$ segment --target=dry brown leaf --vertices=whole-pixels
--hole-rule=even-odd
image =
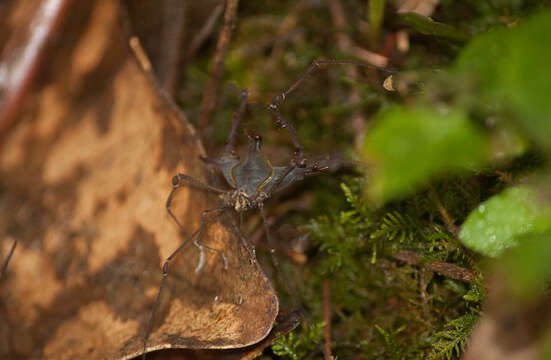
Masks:
[[[34,93],[27,96],[20,120],[5,139],[0,156],[0,251],[5,254],[15,238],[19,243],[0,286],[0,358],[101,359],[129,358],[141,354],[143,334],[161,278],[160,265],[185,239],[163,209],[173,175],[179,171],[201,179],[209,176],[198,156],[205,154],[194,130],[172,104],[159,92],[150,75],[142,70],[132,53],[120,24],[118,3],[110,0],[78,2],[49,52]],[[190,246],[170,264],[168,287],[164,292],[147,350],[170,348],[233,348],[251,345],[265,338],[271,329],[278,310],[277,295],[230,218],[226,216],[222,222],[211,225],[203,238],[205,244],[224,251],[228,259],[228,269],[224,270],[220,255],[206,251],[206,264],[197,275],[193,271],[199,259],[197,248]],[[184,187],[176,195],[174,211],[190,233],[199,227],[202,210],[217,206],[217,198],[199,190]]]

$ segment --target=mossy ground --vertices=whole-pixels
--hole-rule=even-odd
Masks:
[[[273,200],[267,215],[275,220],[274,232],[283,249],[299,249],[308,256],[306,264],[299,264],[282,255],[283,271],[298,290],[300,300],[312,317],[312,321],[279,340],[260,356],[264,359],[289,358],[295,359],[322,358],[323,310],[322,283],[329,280],[331,297],[331,348],[333,355],[341,359],[449,359],[458,358],[479,314],[484,292],[476,256],[461,245],[450,223],[461,224],[478,203],[502,190],[513,177],[531,167],[533,155],[528,154],[521,160],[465,177],[446,176],[405,199],[377,207],[364,198],[364,184],[370,176],[349,166],[333,174],[325,174],[306,181],[292,192]],[[325,1],[244,2],[240,4],[237,24],[227,58],[222,87],[228,83],[250,90],[252,103],[246,113],[244,127],[263,136],[267,155],[277,163],[289,158],[293,145],[287,132],[276,128],[266,106],[271,97],[295,82],[315,59],[352,58],[338,49],[336,38],[337,32]],[[359,111],[369,130],[370,118],[391,102],[408,103],[410,96],[399,96],[382,88],[385,73],[361,69],[359,79],[347,77],[346,66],[334,66],[318,72],[289,97],[281,108],[284,114],[296,127],[307,154],[323,154],[337,149],[354,155],[358,135],[350,118]],[[429,36],[404,25],[405,20],[394,13],[392,1],[387,3],[380,39],[373,44],[367,37],[368,1],[342,1],[347,19],[346,34],[359,45],[374,51],[382,51],[387,37],[399,29],[409,29],[410,49],[402,54],[389,53],[394,68],[409,71],[410,77],[416,80],[411,96],[447,97],[442,88],[425,80],[426,75],[450,64],[465,44],[461,37]],[[474,34],[495,26],[510,26],[520,17],[545,3],[534,1],[462,1],[442,0],[432,17],[464,34]],[[208,76],[208,64],[216,43],[212,42],[187,69],[186,79],[176,98],[192,122],[197,119],[203,87]],[[223,143],[229,130],[231,115],[240,100],[230,91],[221,91],[216,113],[208,130],[207,147],[214,151]],[[432,260],[455,265],[473,272],[472,282],[463,282],[429,271],[424,265]],[[402,250],[414,252],[424,259],[417,264],[409,265],[392,256]],[[292,303],[287,294],[281,290],[283,305]],[[252,215],[248,224],[251,231],[259,220]],[[359,92],[359,98],[351,100],[351,91]],[[299,235],[288,229],[304,229]],[[267,260],[267,271],[272,272]]]

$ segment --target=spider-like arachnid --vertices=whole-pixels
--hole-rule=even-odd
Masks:
[[[145,357],[146,344],[149,337],[161,294],[168,275],[168,265],[190,241],[200,249],[200,260],[195,272],[200,270],[204,261],[204,255],[203,248],[219,252],[224,261],[225,268],[227,267],[225,255],[219,250],[208,247],[199,243],[201,235],[207,226],[213,222],[226,210],[232,209],[239,214],[252,209],[259,209],[263,220],[264,228],[275,268],[279,267],[264,211],[264,203],[276,193],[301,180],[305,177],[327,169],[326,164],[310,161],[306,158],[294,127],[283,117],[278,108],[293,91],[310,75],[323,65],[346,64],[373,67],[373,65],[351,60],[320,60],[314,62],[300,78],[287,89],[273,98],[268,108],[274,116],[276,123],[290,132],[295,149],[292,158],[287,166],[273,166],[262,151],[262,142],[260,136],[248,137],[248,152],[245,158],[240,160],[234,149],[238,127],[246,106],[248,94],[246,90],[241,90],[241,102],[232,119],[232,126],[224,149],[219,158],[205,158],[206,162],[213,164],[220,169],[230,188],[229,190],[223,190],[200,181],[184,174],[179,173],[173,177],[172,182],[173,187],[166,202],[166,208],[168,213],[182,230],[185,229],[170,209],[175,192],[183,185],[188,185],[219,194],[221,201],[220,206],[203,211],[203,221],[200,227],[177,248],[165,261],[162,268],[162,279],[147,327],[143,342],[143,356]],[[207,218],[206,214],[212,214]]]

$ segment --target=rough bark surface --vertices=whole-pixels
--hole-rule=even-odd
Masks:
[[[199,156],[205,154],[193,128],[158,89],[149,73],[143,71],[131,51],[121,24],[119,3],[109,0],[78,2],[51,46],[32,93],[26,96],[17,124],[6,137],[0,155],[0,253],[5,255],[16,238],[19,244],[0,284],[0,358],[93,359],[126,359],[140,354],[144,332],[161,279],[160,264],[186,239],[165,211],[165,200],[171,188],[171,177],[178,171],[204,180],[210,176]],[[199,261],[198,249],[190,245],[170,264],[168,280],[148,344],[148,350],[169,348],[226,349],[247,346],[261,341],[270,331],[278,311],[277,296],[228,214],[208,229],[201,240],[208,246],[225,251],[229,267],[224,271],[222,258],[214,252],[206,250],[206,263],[199,273],[193,272]],[[218,197],[184,186],[175,197],[174,212],[190,234],[199,227],[203,210],[215,207],[219,203]]]

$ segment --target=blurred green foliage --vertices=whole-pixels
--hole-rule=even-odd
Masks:
[[[441,175],[446,172],[464,172],[482,164],[487,158],[488,140],[467,118],[463,113],[448,109],[437,110],[426,107],[391,107],[382,111],[373,119],[374,125],[366,135],[363,151],[364,156],[374,163],[373,178],[369,188],[369,194],[375,199],[384,201],[398,197],[411,192],[423,185],[436,175]]]
[[[469,40],[470,36],[467,32],[453,27],[447,24],[437,22],[429,18],[416,13],[406,13],[399,16],[400,20],[405,24],[411,26],[422,34],[443,37],[454,40],[463,41]]]
[[[540,146],[548,151],[551,149],[551,103],[548,96],[551,92],[550,72],[548,60],[551,56],[551,45],[547,38],[541,35],[551,33],[551,11],[547,10],[527,19],[522,19],[517,22],[512,29],[500,29],[478,37],[462,51],[457,61],[455,68],[459,76],[466,78],[474,82],[474,91],[476,91],[477,101],[483,101],[489,106],[497,108],[504,117],[515,125]]]
[[[371,44],[376,46],[379,42],[381,29],[383,23],[386,0],[371,0],[367,2],[368,6],[367,12],[369,21],[370,29],[369,35],[369,40]]]
[[[500,264],[504,272],[511,282],[512,288],[516,295],[525,300],[527,299],[532,300],[537,297],[540,292],[545,289],[551,277],[551,268],[549,265],[549,259],[551,259],[551,233],[549,231],[542,233],[531,233],[517,237],[520,245],[505,256]]]

